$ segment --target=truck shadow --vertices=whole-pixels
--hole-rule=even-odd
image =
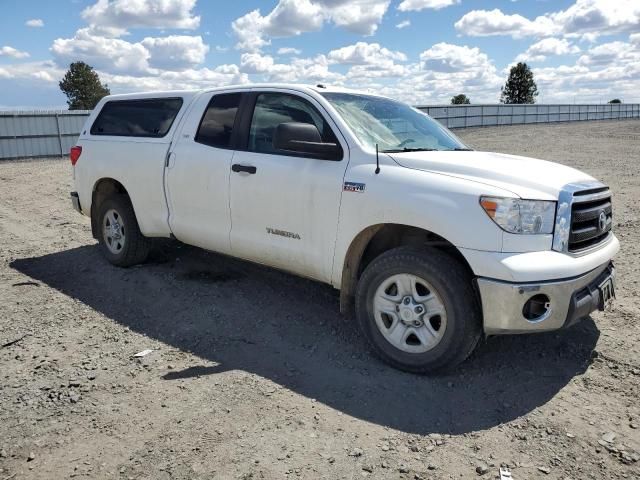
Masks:
[[[20,259],[10,263],[13,268],[48,285],[104,314],[108,319],[207,361],[163,376],[166,381],[211,375],[228,370],[238,369],[258,374],[304,396],[312,398],[348,415],[410,433],[465,433],[488,428],[515,419],[546,403],[575,376],[585,372],[600,333],[591,318],[566,331],[530,336],[494,337],[482,343],[470,360],[452,372],[432,377],[410,375],[388,367],[369,354],[353,322],[338,313],[338,293],[332,288],[276,271],[172,242],[162,246],[149,263],[139,268],[119,269],[106,264],[95,246],[84,246],[40,257]]]

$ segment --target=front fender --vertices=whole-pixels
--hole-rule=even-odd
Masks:
[[[502,250],[503,233],[482,210],[478,200],[481,195],[512,196],[510,192],[488,185],[441,174],[412,170],[400,166],[386,165],[378,176],[369,165],[358,165],[347,172],[345,181],[364,184],[363,191],[343,191],[331,283],[336,287],[340,288],[345,258],[352,244],[362,232],[382,224],[396,224],[410,226],[431,232],[445,239],[458,248],[498,252]]]

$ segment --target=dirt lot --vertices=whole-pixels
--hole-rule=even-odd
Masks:
[[[89,221],[71,210],[69,161],[56,160],[0,163],[0,480],[35,478],[207,479],[212,478],[395,478],[412,479],[495,478],[501,463],[510,465],[514,479],[640,479],[640,306],[640,121],[611,122],[473,129],[457,133],[473,147],[551,159],[581,168],[607,182],[615,191],[615,229],[624,247],[617,259],[619,278],[618,299],[612,312],[598,313],[572,329],[558,333],[487,339],[466,364],[450,374],[430,378],[405,374],[382,365],[367,352],[352,322],[338,314],[338,294],[329,287],[171,242],[160,246],[146,266],[124,270],[109,266],[101,257],[90,234]],[[131,356],[145,348],[154,351],[141,360]]]

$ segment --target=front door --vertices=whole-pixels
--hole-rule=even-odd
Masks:
[[[255,103],[243,151],[236,151],[232,161],[230,184],[231,230],[231,248],[234,255],[268,265],[285,269],[301,275],[330,282],[344,172],[348,162],[348,148],[324,110],[315,100],[305,95],[273,91],[255,93]],[[289,122],[313,123],[318,129],[324,142],[339,142],[343,152],[341,160],[336,161],[296,156],[273,148],[273,135],[278,124]]]

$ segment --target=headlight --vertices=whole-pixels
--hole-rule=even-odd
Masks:
[[[556,201],[527,200],[512,198],[488,197],[480,197],[480,204],[490,218],[505,231],[516,234],[552,234],[554,227],[555,211]]]

